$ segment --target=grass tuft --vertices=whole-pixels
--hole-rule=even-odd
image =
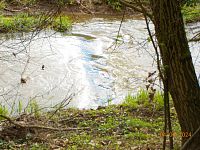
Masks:
[[[0,115],[8,116],[6,115],[8,115],[8,111],[6,107],[0,104]],[[0,120],[4,119],[0,117]]]

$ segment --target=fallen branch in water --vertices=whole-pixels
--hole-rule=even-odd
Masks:
[[[45,130],[60,131],[64,131],[79,130],[88,130],[91,129],[87,127],[81,128],[59,128],[49,127],[37,125],[25,125],[18,123],[17,122],[13,120],[9,117],[2,115],[0,115],[0,117],[4,118],[5,119],[12,124],[21,128],[32,129],[41,129]]]

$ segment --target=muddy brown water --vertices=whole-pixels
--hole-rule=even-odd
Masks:
[[[135,94],[140,89],[145,88],[145,79],[149,72],[153,72],[156,70],[155,55],[151,44],[148,40],[148,36],[144,20],[140,18],[130,19],[126,19],[123,23],[118,38],[117,38],[120,22],[118,18],[111,19],[95,18],[87,18],[87,20],[82,20],[73,25],[72,31],[62,34],[51,31],[43,31],[37,34],[33,33],[25,34],[17,34],[12,37],[9,35],[2,35],[0,52],[1,56],[0,71],[0,98],[1,104],[14,112],[19,111],[19,105],[25,110],[31,102],[36,101],[42,108],[50,108],[62,102],[67,105],[70,99],[68,107],[85,108],[96,108],[101,105],[116,104],[120,103],[127,94]],[[197,75],[198,77],[200,73],[200,45],[197,41],[196,43],[190,43],[190,46]],[[188,38],[191,38],[199,29],[199,23],[187,25]],[[26,83],[22,83],[21,78],[25,80]]]

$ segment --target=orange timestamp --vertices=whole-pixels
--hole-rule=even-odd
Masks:
[[[179,136],[187,138],[187,137],[191,137],[192,135],[192,133],[190,132],[160,132],[160,136],[163,136],[161,137],[165,136],[174,137]]]

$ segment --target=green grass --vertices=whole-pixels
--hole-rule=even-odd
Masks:
[[[69,18],[64,16],[54,19],[50,19],[46,17],[38,16],[32,16],[22,13],[24,14],[19,14],[15,16],[11,17],[0,16],[0,31],[1,33],[5,33],[24,32],[30,32],[36,30],[40,30],[44,28],[46,28],[54,30],[60,32],[64,32],[70,29],[71,27],[71,22]]]
[[[127,106],[131,106],[133,108],[137,108],[139,104],[138,105],[138,101],[136,97],[132,96],[129,94],[125,97],[125,99],[122,105]]]
[[[162,94],[160,92],[156,92],[156,94],[155,94],[153,102],[155,103],[155,106],[157,110],[163,110],[164,106],[164,102]]]
[[[137,118],[129,118],[126,122],[127,125],[132,127],[133,128],[147,128],[152,127],[151,123],[145,121]]]
[[[8,115],[8,111],[6,107],[0,104],[0,115],[5,115],[3,116]],[[0,120],[4,119],[0,117]]]
[[[60,32],[64,32],[70,29],[71,27],[71,22],[68,17],[64,16],[61,17],[57,18],[56,18],[54,22],[52,24],[51,28],[56,31]]]
[[[136,107],[141,104],[149,103],[149,102],[148,98],[149,100],[148,93],[146,90],[140,89],[142,90],[139,90],[137,94],[133,96],[129,94],[125,97],[125,99],[123,103],[123,105],[131,105],[132,107]]]
[[[142,133],[143,132],[133,132],[135,133],[130,133],[125,135],[126,138],[129,139],[137,140],[145,142],[143,141],[148,140],[148,138],[151,138],[151,135]]]
[[[29,104],[24,111],[25,112],[28,114],[32,114],[36,117],[39,117],[41,114],[41,109],[39,105],[36,100],[32,100]]]
[[[149,99],[148,92],[142,89],[143,90],[138,91],[138,93],[134,96],[133,96],[129,94],[126,96],[124,102],[121,104],[124,106],[131,106],[132,108],[136,108],[141,105],[147,107],[155,107],[157,111],[158,110],[163,110],[164,104],[163,97],[161,92],[156,92],[154,96],[153,102],[149,102]]]
[[[39,115],[27,115],[27,119],[19,120],[23,122],[25,120],[33,125],[35,123],[39,125],[60,128],[82,128],[88,127],[88,130],[53,131],[40,130],[33,132],[29,138],[21,136],[12,138],[8,141],[4,140],[0,141],[0,149],[4,149],[10,147],[13,149],[22,149],[26,148],[35,150],[36,149],[54,149],[56,148],[74,150],[78,149],[82,150],[103,149],[130,149],[133,147],[139,148],[140,147],[146,148],[146,144],[148,143],[150,149],[156,149],[162,145],[162,138],[159,133],[163,131],[164,122],[163,121],[163,109],[151,109],[152,105],[147,105],[148,101],[148,95],[146,91],[142,90],[135,96],[131,96],[130,93],[126,98],[123,104],[119,105],[110,105],[106,107],[100,107],[96,110],[84,110],[72,109],[60,110],[52,116],[53,112],[42,113]],[[180,132],[180,127],[178,123],[176,113],[172,111],[172,124],[175,132]],[[163,105],[161,93],[156,93],[154,101],[151,103],[158,105]],[[30,105],[32,112],[39,109],[35,101]],[[10,128],[6,123],[2,128],[9,128],[11,135],[12,136],[17,130],[12,131],[13,128]],[[178,137],[174,137],[175,145],[180,145],[180,136]],[[49,119],[50,115],[52,119]]]

